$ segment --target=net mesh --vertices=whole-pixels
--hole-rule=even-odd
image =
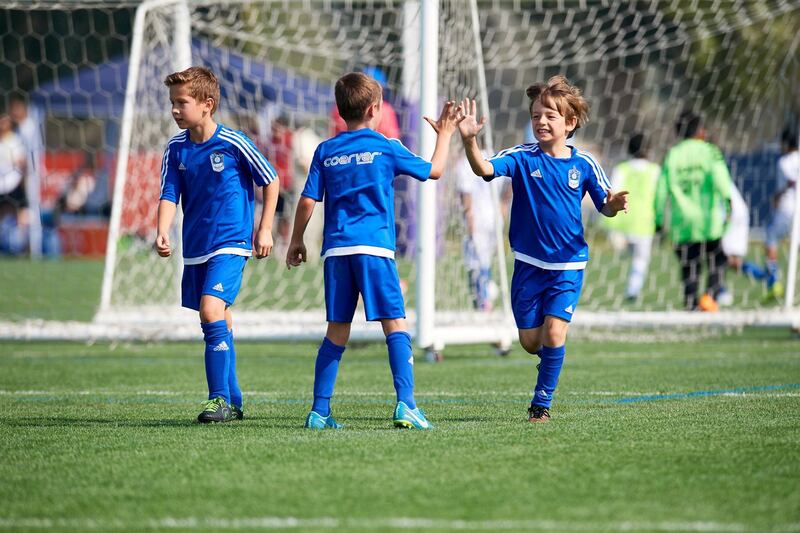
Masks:
[[[797,121],[798,109],[800,4],[783,0],[749,1],[655,0],[624,2],[519,1],[477,0],[479,28],[474,28],[468,2],[440,1],[439,97],[448,98],[476,97],[493,130],[492,149],[508,148],[531,138],[525,87],[561,73],[582,89],[591,107],[590,122],[577,134],[575,145],[594,154],[608,173],[625,158],[630,136],[642,132],[648,140],[650,160],[658,162],[675,142],[674,123],[680,111],[690,110],[702,116],[710,139],[722,149],[749,216],[748,260],[763,264],[762,238],[772,212],[780,132]],[[239,316],[253,317],[254,331],[267,322],[282,336],[301,335],[324,321],[321,264],[314,259],[321,243],[321,220],[313,219],[308,235],[310,262],[288,273],[282,263],[292,214],[315,145],[333,133],[333,83],[344,72],[361,69],[380,79],[397,123],[382,125],[387,135],[400,137],[412,150],[419,151],[419,2],[408,1],[358,1],[190,2],[191,62],[214,68],[223,84],[218,120],[248,133],[281,173],[286,208],[277,222],[274,258],[249,263],[236,305]],[[178,306],[180,262],[161,260],[152,252],[162,150],[175,131],[162,81],[166,74],[180,68],[175,6],[165,5],[147,10],[133,111],[133,125],[121,205],[110,289],[100,319],[113,322],[145,314],[157,321]],[[437,233],[436,304],[440,324],[449,321],[469,330],[508,321],[508,293],[500,273],[512,269],[506,238],[498,242],[485,226],[508,211],[507,185],[498,182],[495,189],[470,186],[459,141],[454,141],[448,172],[437,185],[437,227],[418,228],[416,208],[417,182],[407,177],[396,178],[398,262],[409,311],[415,307],[415,248],[418,231]],[[790,320],[762,283],[730,270],[725,281],[733,296],[732,309],[709,318],[683,315],[679,265],[667,239],[655,239],[646,278],[638,299],[625,298],[631,259],[593,210],[585,209],[585,224],[592,255],[575,324],[603,323],[605,317],[641,324],[698,323],[778,323]],[[4,43],[52,39],[74,52],[57,58],[6,54],[0,64],[15,81],[21,72],[53,69],[52,79],[88,72],[99,78],[119,58],[117,85],[104,88],[111,101],[123,94],[131,35],[118,19],[130,20],[133,3],[104,6],[97,3],[13,2],[5,12]],[[59,104],[51,92],[40,101],[43,115],[60,114],[70,120],[98,120],[119,125],[117,117],[88,110],[89,117],[69,116],[79,98],[95,97],[94,87],[61,90]],[[80,20],[87,15],[115,20],[120,30],[91,29],[72,37],[45,20]],[[464,210],[467,200],[473,204],[472,214],[482,232],[476,232]],[[483,66],[488,100],[482,101],[479,72]],[[785,276],[788,247],[783,245],[778,258]],[[482,286],[476,282],[482,268],[490,272]],[[83,139],[80,147],[93,148],[94,139]],[[484,63],[478,64],[475,35]],[[30,83],[34,91],[46,83]]]

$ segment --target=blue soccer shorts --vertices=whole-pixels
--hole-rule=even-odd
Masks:
[[[540,327],[543,323],[546,315],[554,316],[570,322],[578,303],[582,287],[584,274],[584,270],[546,270],[524,262],[516,260],[511,285],[511,298],[512,308],[518,330]]]
[[[781,211],[776,211],[773,215],[766,228],[765,243],[766,247],[777,247],[785,237],[790,234],[793,220],[792,214]],[[790,190],[787,194],[793,194],[794,190]]]
[[[372,321],[383,319],[405,318],[405,307],[395,261],[390,258],[359,254],[353,255],[326,257],[324,264],[324,272],[326,315],[326,320],[330,322],[352,322],[360,293],[363,300],[366,319]]]
[[[228,254],[223,254],[212,257],[204,263],[193,265],[185,265],[182,280],[182,306],[188,308],[199,311],[201,295],[210,295],[224,300],[227,308],[233,304],[241,286],[244,267],[248,258],[243,256]]]

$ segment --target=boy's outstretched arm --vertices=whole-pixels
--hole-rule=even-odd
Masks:
[[[492,164],[485,160],[477,142],[477,136],[483,127],[486,121],[486,116],[481,117],[480,121],[477,120],[477,106],[476,101],[465,98],[459,107],[460,111],[460,120],[458,125],[465,151],[466,156],[473,171],[478,176],[494,176],[494,168]]]
[[[273,242],[272,229],[277,203],[279,192],[279,179],[274,179],[270,184],[262,188],[263,207],[259,224],[254,243],[254,253],[257,258],[261,258],[268,257],[273,247]]]
[[[305,196],[301,196],[297,206],[291,240],[287,253],[286,260],[287,268],[296,267],[307,260],[307,252],[303,240],[304,232],[311,217],[316,203],[314,199]]]
[[[159,201],[157,220],[157,236],[155,242],[155,249],[159,256],[168,258],[171,254],[171,248],[169,238],[169,231],[176,213],[177,205],[171,201],[163,199]]]
[[[602,208],[601,213],[607,217],[614,217],[619,211],[623,211],[627,212],[628,203],[627,199],[628,191],[621,191],[614,193],[610,188],[607,193],[606,201]]]
[[[434,180],[440,178],[444,172],[448,156],[450,140],[458,125],[459,121],[464,119],[459,117],[459,108],[454,101],[448,101],[444,105],[439,118],[436,122],[427,116],[423,117],[433,128],[437,134],[437,138],[435,148],[431,160],[431,169],[429,178]]]

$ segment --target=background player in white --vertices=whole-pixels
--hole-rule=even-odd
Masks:
[[[454,166],[456,178],[456,187],[460,197],[464,215],[465,233],[463,247],[463,257],[473,298],[473,304],[476,309],[483,311],[491,311],[497,294],[497,286],[492,277],[492,265],[497,255],[497,225],[502,222],[503,202],[505,202],[506,180],[494,180],[490,182],[476,179],[466,157],[460,157]]]
[[[778,264],[778,247],[781,241],[789,235],[791,231],[796,201],[796,189],[800,173],[800,152],[798,152],[798,133],[789,128],[782,133],[782,148],[783,154],[777,162],[778,178],[777,189],[773,201],[775,209],[766,231],[765,249],[766,257],[766,281],[770,296],[780,298],[783,294],[784,289],[780,279],[780,272]]]

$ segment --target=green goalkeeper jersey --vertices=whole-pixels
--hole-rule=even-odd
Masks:
[[[721,238],[724,233],[730,208],[731,188],[731,178],[723,156],[719,148],[712,144],[698,139],[688,139],[679,143],[669,150],[665,158],[655,197],[656,225],[662,226],[667,200],[670,206],[669,236],[673,243],[705,242]]]

